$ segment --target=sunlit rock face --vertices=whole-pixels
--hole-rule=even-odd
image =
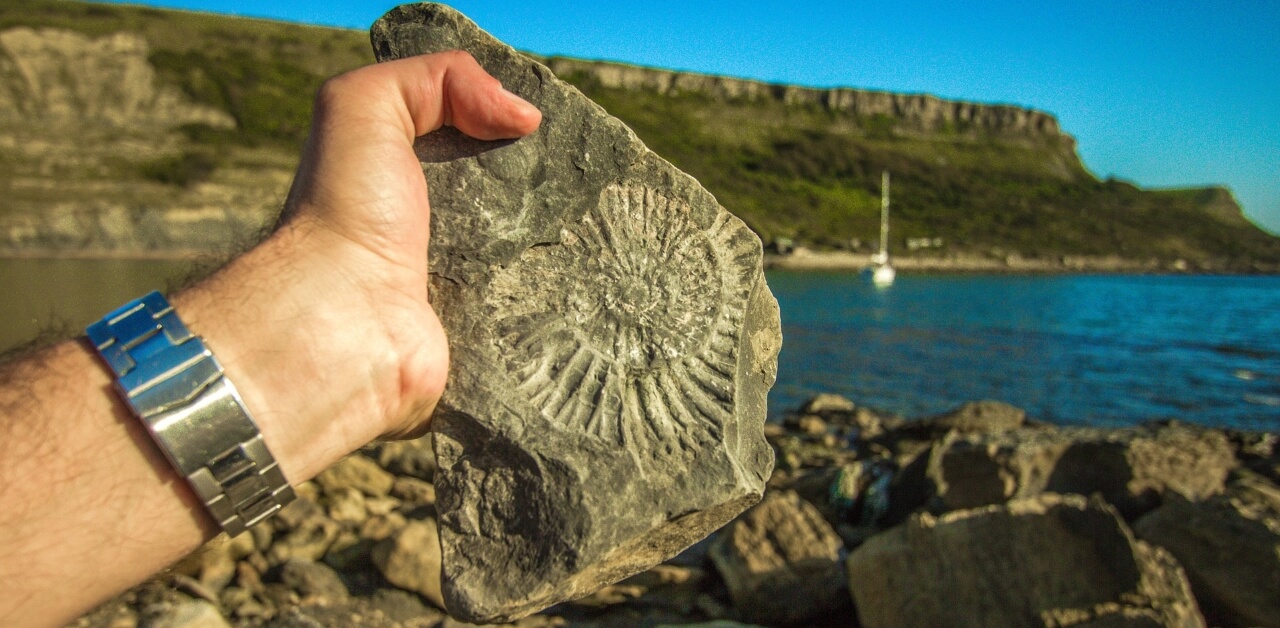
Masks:
[[[425,4],[398,7],[371,29],[379,60],[454,49],[467,50],[509,90],[537,105],[545,117],[538,132],[515,142],[479,142],[447,129],[422,138],[416,146],[430,188],[432,299],[450,338],[453,371],[434,424],[444,601],[452,615],[471,621],[509,620],[591,591],[669,558],[760,500],[774,457],[763,436],[766,394],[775,379],[780,336],[777,306],[764,281],[759,240],[694,180],[648,150],[629,129],[544,67],[498,41],[446,6]]]

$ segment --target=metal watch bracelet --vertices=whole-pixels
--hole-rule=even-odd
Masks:
[[[232,536],[273,515],[296,496],[264,441],[234,385],[225,377],[223,368],[200,337],[192,335],[163,296],[156,291],[120,307],[86,329],[87,337],[117,377],[116,386],[135,415],[140,419],[173,466],[184,477],[224,531]]]

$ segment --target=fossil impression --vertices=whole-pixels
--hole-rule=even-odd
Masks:
[[[541,65],[496,40],[458,13],[439,4],[403,5],[384,16],[371,30],[379,60],[459,48],[469,52],[506,87],[542,109],[544,124],[535,134],[514,142],[479,142],[447,128],[420,139],[417,147],[432,199],[432,300],[448,333],[453,360],[450,380],[434,420],[444,597],[450,614],[472,622],[510,620],[589,592],[665,560],[717,528],[760,499],[774,460],[761,432],[781,338],[776,304],[763,279],[760,240],[692,179],[652,153],[622,124]]]

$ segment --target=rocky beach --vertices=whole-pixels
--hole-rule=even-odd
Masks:
[[[515,626],[1280,626],[1280,435],[1168,421],[1125,427],[1070,427],[1029,419],[1026,409],[978,400],[939,414],[903,417],[869,406],[877,397],[822,394],[782,413],[769,405],[885,373],[830,357],[835,344],[873,355],[878,349],[830,331],[866,328],[911,350],[892,373],[928,391],[1012,365],[1018,376],[1096,374],[1048,386],[1102,399],[1160,397],[1144,380],[1115,389],[1091,388],[1121,356],[1147,359],[1133,369],[1197,391],[1225,391],[1266,429],[1273,429],[1272,350],[1256,347],[1262,298],[1249,293],[1244,334],[1204,313],[1232,313],[1219,290],[1206,307],[1175,307],[1194,327],[1169,341],[1109,330],[1133,304],[1171,303],[1119,286],[1121,308],[1106,310],[1067,287],[1040,302],[1078,306],[1060,329],[1029,329],[1059,310],[1046,306],[1013,325],[989,316],[963,334],[948,320],[932,335],[919,311],[888,309],[889,295],[906,304],[908,276],[871,307],[838,308],[840,291],[818,287],[796,312],[836,312],[846,327],[783,319],[761,270],[857,270],[868,264],[865,245],[879,230],[880,172],[895,176],[893,262],[902,271],[1010,273],[1279,273],[1280,239],[1256,227],[1226,187],[1148,190],[1090,173],[1053,115],[1033,109],[844,88],[821,89],[529,55],[510,49],[448,9],[423,6],[396,9],[372,29],[378,60],[461,47],[545,115],[540,132],[517,142],[481,143],[446,129],[414,144],[431,192],[431,301],[451,342],[450,380],[427,438],[370,444],[296,488],[299,498],[273,518],[234,538],[222,537],[74,622],[78,628],[169,628],[469,625],[453,617],[515,619]],[[363,32],[92,4],[35,0],[0,10],[0,164],[0,263],[39,258],[150,259],[222,258],[255,242],[275,221],[310,122],[311,96],[325,78],[374,60]],[[783,329],[789,344],[816,361],[813,378],[775,386]],[[1091,416],[1059,403],[973,390],[947,399],[1018,398],[1040,418]],[[1226,367],[1182,379],[1155,358],[1177,352]],[[926,312],[1000,303],[988,285]],[[1083,344],[1111,354],[1103,361],[1052,348]],[[945,344],[964,359],[948,370],[932,348]],[[1207,394],[1178,408],[1222,411]],[[882,389],[920,400],[927,393],[881,382]]]
[[[859,406],[842,397],[822,394],[766,428],[777,462],[762,502],[670,561],[577,600],[560,604],[514,623],[519,626],[921,626],[1261,626],[1280,625],[1280,439],[1276,436],[1168,422],[1119,429],[1059,427],[1030,420],[1021,409],[994,401],[973,402],[941,415],[907,420]],[[280,516],[234,539],[219,538],[165,573],[100,607],[74,624],[78,627],[181,626],[462,626],[442,609],[432,443],[430,437],[415,441],[375,443],[299,487],[300,498]]]

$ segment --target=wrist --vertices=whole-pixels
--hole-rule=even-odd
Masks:
[[[380,435],[388,384],[396,368],[394,356],[376,322],[360,312],[362,299],[353,294],[333,245],[319,242],[314,234],[293,226],[284,228],[207,280],[173,297],[175,308],[195,334],[200,335],[225,367],[226,375],[236,387],[289,481],[296,484],[309,479],[347,453]]]

